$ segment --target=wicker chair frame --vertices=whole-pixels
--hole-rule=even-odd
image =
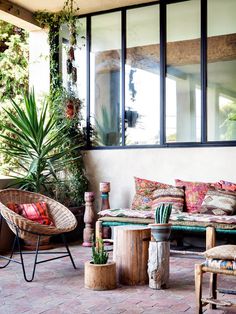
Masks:
[[[0,210],[1,216],[6,222],[15,235],[15,237],[10,255],[9,257],[4,256],[0,256],[8,262],[4,265],[0,267],[0,269],[8,266],[11,261],[21,264],[24,278],[27,282],[31,282],[34,278],[36,267],[36,265],[42,263],[60,258],[69,257],[74,268],[77,269],[74,262],[65,237],[65,233],[69,232],[75,229],[77,225],[76,219],[73,213],[68,208],[56,201],[50,198],[40,194],[31,192],[14,189],[0,190]],[[13,202],[18,204],[29,203],[42,202],[42,201],[46,202],[48,206],[49,215],[54,223],[54,226],[43,225],[25,218],[9,209],[7,206],[8,203]],[[61,235],[66,251],[40,251],[41,240],[55,235]],[[27,277],[24,262],[23,254],[33,254],[35,255],[32,273],[29,279],[28,275]],[[23,252],[20,239],[21,239],[35,243],[35,252]],[[60,256],[52,258],[38,261],[38,254],[56,254]],[[14,259],[13,256],[17,247],[20,255],[20,261]],[[1,229],[1,221],[0,223],[0,231]]]
[[[195,264],[195,286],[196,300],[197,312],[198,314],[202,314],[203,312],[203,307],[209,304],[211,310],[212,309],[216,309],[218,305],[219,306],[224,307],[236,307],[236,304],[229,301],[217,299],[217,292],[219,292],[225,294],[236,294],[236,290],[233,290],[217,288],[217,275],[219,274],[231,276],[236,276],[236,270],[229,270],[219,269],[207,267],[203,264]],[[209,288],[210,296],[207,298],[203,298],[202,295],[202,288],[203,274],[205,273],[209,273],[210,275],[210,283]]]

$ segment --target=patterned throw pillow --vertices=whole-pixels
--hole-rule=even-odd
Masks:
[[[236,191],[236,183],[229,182],[227,181],[222,180],[218,182],[220,183],[222,189],[224,189],[230,191]]]
[[[11,202],[9,203],[7,203],[7,207],[16,213],[20,215],[21,215],[21,211],[18,204]]]
[[[15,204],[11,203],[10,205],[12,208],[10,208],[8,203],[8,206],[10,209],[15,208],[19,214],[28,219],[41,224],[48,225],[54,225],[49,215],[48,210],[47,204],[44,202],[36,202],[38,203],[20,204]]]
[[[182,180],[177,179],[175,180],[177,188],[178,187],[184,187],[185,191],[185,193],[186,211],[190,213],[198,212],[201,206],[203,200],[208,190],[212,185],[211,183],[197,182],[182,181]]]
[[[236,211],[236,193],[234,192],[224,190],[214,189],[209,189],[202,203],[200,210],[201,213],[211,214],[218,215],[233,215]]]
[[[183,212],[184,204],[184,189],[181,187],[168,187],[170,188],[163,189],[159,189],[155,190],[152,194],[152,200],[153,198],[152,205],[152,209],[154,210],[163,203],[172,203],[172,213],[179,213]]]
[[[157,189],[160,188],[165,188],[170,187],[170,185],[154,181],[139,178],[135,177],[135,187],[136,193],[133,200],[131,208],[133,209],[140,210],[151,210],[152,204],[152,192]]]

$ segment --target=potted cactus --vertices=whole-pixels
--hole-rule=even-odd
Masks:
[[[85,287],[89,289],[96,290],[108,290],[115,289],[117,285],[116,282],[116,263],[113,261],[108,261],[109,257],[108,252],[105,251],[104,247],[104,243],[102,239],[96,239],[95,243],[93,243],[92,250],[92,260],[85,262],[85,268],[84,279]]]
[[[155,213],[155,223],[153,224],[149,224],[149,225],[151,229],[151,233],[154,239],[158,242],[164,241],[168,241],[170,235],[171,229],[171,224],[169,223],[169,219],[171,214],[172,208],[172,204],[168,203],[164,203],[160,205],[160,206],[156,208]]]

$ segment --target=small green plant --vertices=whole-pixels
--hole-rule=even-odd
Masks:
[[[164,224],[169,222],[169,219],[171,214],[172,208],[172,204],[168,203],[164,203],[162,204],[156,208],[155,215],[155,223],[158,224]]]
[[[97,238],[95,243],[93,243],[92,250],[92,263],[95,264],[106,264],[108,260],[109,254],[104,249],[104,243],[102,239],[99,239]]]

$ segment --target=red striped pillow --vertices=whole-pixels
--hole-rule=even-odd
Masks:
[[[152,209],[154,210],[162,204],[165,203],[171,203],[172,205],[172,213],[179,213],[183,212],[184,206],[184,189],[181,187],[167,187],[169,188],[155,190],[152,195]]]
[[[36,202],[38,203],[20,204],[10,203],[6,205],[10,208],[10,209],[16,212],[26,218],[41,224],[48,225],[54,225],[54,224],[48,213],[48,207],[46,202]]]

